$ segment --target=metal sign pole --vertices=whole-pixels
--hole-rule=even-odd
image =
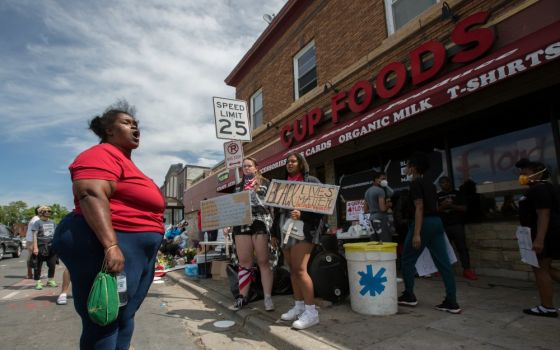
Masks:
[[[234,169],[235,177],[235,185],[238,185],[241,181],[239,173],[239,168],[235,167]]]

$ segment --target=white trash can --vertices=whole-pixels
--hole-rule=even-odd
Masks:
[[[360,314],[373,315],[389,315],[396,314],[398,309],[396,271],[396,251],[397,243],[361,242],[363,243],[352,243],[344,244],[345,254],[347,260],[351,305],[352,310]]]

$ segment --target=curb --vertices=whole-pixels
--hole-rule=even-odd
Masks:
[[[233,302],[233,300],[224,300],[224,296],[213,290],[205,287],[198,283],[189,280],[183,275],[182,271],[175,271],[165,274],[169,279],[198,296],[202,300],[207,301],[214,305],[227,317],[235,321],[236,323],[254,333],[262,335],[262,340],[279,349],[288,350],[296,350],[311,349],[315,350],[332,349],[348,349],[344,347],[334,347],[322,340],[316,338],[311,334],[303,330],[296,331],[290,328],[288,323],[280,321],[269,313],[255,308],[245,308],[238,311],[231,310],[224,302]]]

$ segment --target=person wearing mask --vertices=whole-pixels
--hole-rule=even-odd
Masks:
[[[372,226],[374,230],[374,237],[379,241],[388,242],[392,241],[392,232],[388,213],[390,210],[388,199],[392,196],[393,192],[388,185],[386,174],[382,172],[374,171],[372,186],[367,190],[364,196],[364,213],[369,213]]]
[[[467,208],[463,197],[461,193],[453,188],[450,177],[442,176],[439,180],[441,191],[437,193],[438,205],[438,212],[443,222],[445,231],[450,242],[454,244],[457,250],[463,269],[463,276],[470,280],[478,280],[475,272],[471,269],[469,252],[466,241],[465,228],[465,223],[464,221]]]
[[[26,235],[26,247],[28,251],[27,268],[27,279],[33,279],[33,264],[34,260],[33,249],[33,239],[32,228],[34,223],[40,219],[38,215],[38,208],[41,206],[37,206],[34,210],[35,214],[28,223]]]
[[[255,269],[253,265],[253,257],[255,256],[259,268],[264,295],[264,307],[266,311],[274,311],[274,304],[271,297],[273,280],[273,270],[275,264],[270,264],[269,248],[270,244],[276,245],[276,240],[271,238],[272,217],[269,207],[264,205],[264,199],[270,182],[260,174],[256,159],[247,156],[242,162],[243,180],[236,187],[236,192],[250,191],[251,207],[253,222],[249,225],[237,226],[233,227],[234,246],[233,250],[234,254],[233,261],[237,260],[239,287],[239,293],[234,304],[234,309],[239,310],[248,303],[247,299],[251,283],[254,279]]]
[[[54,247],[71,275],[74,306],[82,321],[82,333],[80,339],[80,349],[129,349],[134,329],[134,317],[145,298],[154,277],[156,255],[164,234],[163,217],[165,202],[158,186],[137,168],[132,159],[132,153],[140,145],[140,133],[134,107],[122,100],[106,109],[102,115],[94,117],[89,123],[89,127],[100,139],[100,143],[80,153],[69,167],[72,181],[75,209],[64,218],[56,229]],[[103,265],[108,273],[116,275],[126,272],[127,304],[121,307],[116,321],[106,326],[100,326],[91,321],[87,308],[87,299],[95,278]]]
[[[280,316],[283,321],[293,321],[292,327],[296,329],[305,329],[319,323],[319,315],[314,302],[314,289],[313,282],[307,270],[310,255],[315,245],[319,243],[321,231],[324,227],[323,215],[299,210],[280,209],[275,211],[274,227],[276,236],[283,244],[282,229],[287,219],[299,220],[303,222],[303,239],[290,238],[282,248],[285,262],[289,267],[295,305],[288,311]],[[309,168],[306,160],[300,153],[292,152],[286,156],[286,175],[285,180],[315,183],[321,183],[318,179],[309,175]]]
[[[520,226],[528,227],[531,233],[533,249],[537,255],[539,267],[533,267],[535,278],[540,299],[540,305],[522,310],[526,314],[535,316],[552,317],[558,317],[558,312],[554,305],[553,281],[560,282],[560,271],[550,265],[553,259],[560,259],[560,203],[557,190],[550,181],[550,173],[543,163],[530,161],[524,158],[518,161],[515,166],[520,169],[519,184],[529,187],[519,201],[519,216]]]
[[[32,227],[32,253],[35,260],[34,264],[34,279],[36,283],[35,289],[40,290],[44,287],[40,279],[43,262],[46,262],[48,267],[48,277],[47,286],[52,287],[57,287],[57,284],[54,278],[57,260],[57,256],[52,248],[52,241],[56,225],[50,218],[52,212],[50,208],[46,206],[42,206],[38,208],[39,220],[35,221]]]
[[[435,264],[442,276],[446,291],[446,296],[443,302],[434,308],[454,314],[458,314],[462,312],[456,300],[456,286],[454,273],[447,252],[443,224],[437,212],[437,195],[435,185],[423,176],[430,166],[429,159],[425,153],[415,152],[409,157],[407,168],[407,178],[410,183],[410,198],[412,202],[409,208],[414,208],[414,212],[409,214],[413,220],[410,224],[404,244],[401,258],[402,272],[405,288],[398,300],[399,305],[416,306],[418,301],[414,293],[414,282],[416,270],[415,265],[424,248],[427,247]]]

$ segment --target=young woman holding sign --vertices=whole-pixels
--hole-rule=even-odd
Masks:
[[[259,267],[264,294],[264,305],[267,312],[275,309],[271,297],[273,278],[272,270],[276,264],[275,259],[271,262],[269,256],[269,244],[276,246],[276,242],[271,242],[270,231],[272,224],[272,217],[269,208],[262,204],[270,182],[259,173],[256,160],[247,156],[243,161],[243,180],[236,188],[236,192],[251,191],[251,206],[253,221],[251,225],[236,226],[233,228],[234,242],[235,246],[233,250],[234,254],[233,260],[237,259],[239,287],[239,294],[234,304],[234,309],[238,310],[249,303],[247,299],[251,282],[253,281],[256,270],[253,266],[253,252],[255,253]]]
[[[307,271],[307,267],[312,250],[319,241],[320,232],[323,226],[323,215],[314,213],[297,210],[280,209],[275,211],[274,232],[278,239],[282,237],[284,260],[290,269],[292,286],[295,305],[287,312],[281,315],[281,319],[285,321],[293,321],[292,327],[298,329],[305,329],[319,323],[319,316],[314,304],[314,289],[313,282]],[[308,165],[304,157],[298,153],[289,153],[286,159],[286,169],[287,173],[286,180],[291,181],[299,181],[315,183],[321,183],[318,179],[308,174],[309,170]],[[291,232],[299,226],[303,228],[301,232]],[[285,240],[285,235],[288,231],[289,239]],[[291,224],[287,219],[292,219]]]

